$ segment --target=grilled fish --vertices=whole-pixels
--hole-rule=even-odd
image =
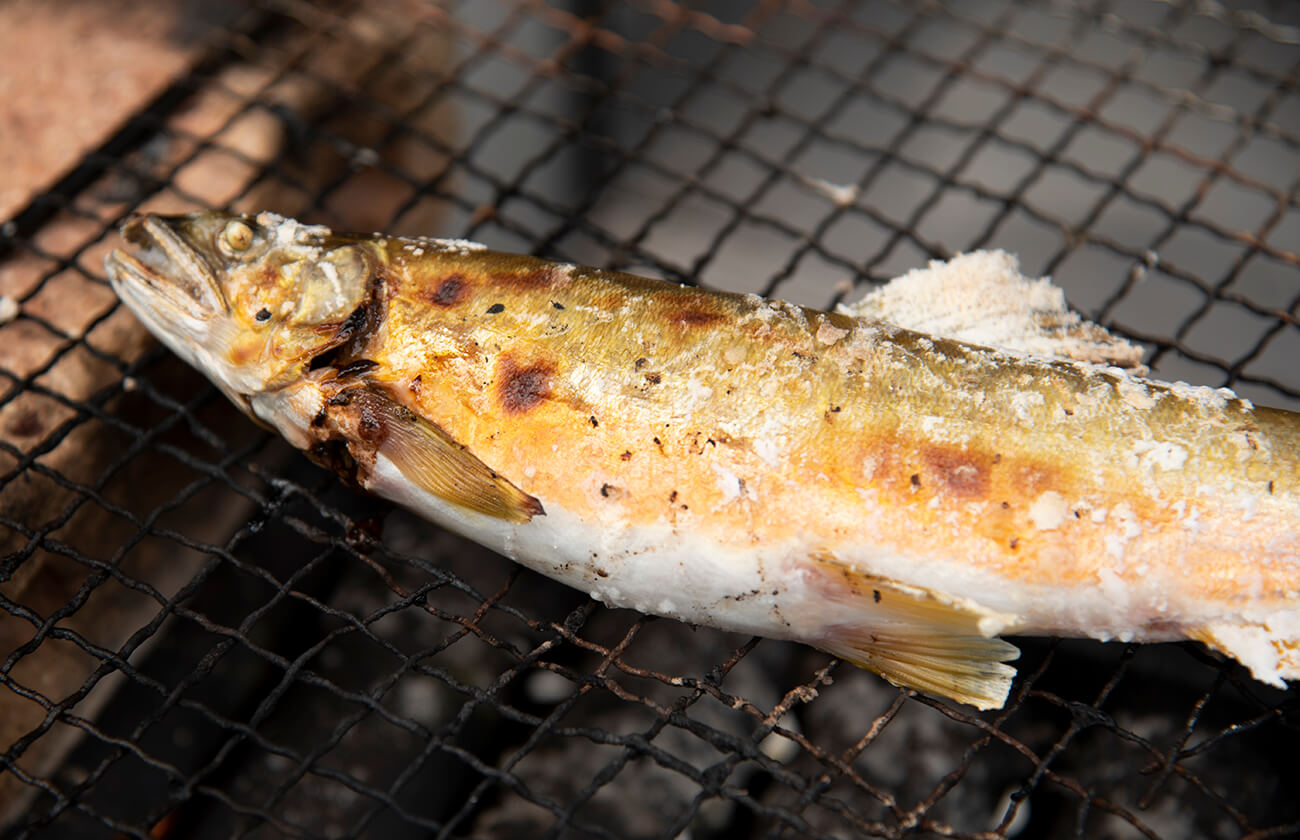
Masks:
[[[881,674],[892,682],[989,709],[1005,703],[1017,650],[999,634],[1043,634],[1129,640],[1194,639],[1241,661],[1258,680],[1280,686],[1300,673],[1300,415],[1253,405],[1228,391],[1144,379],[1118,367],[995,349],[856,316],[492,251],[462,240],[342,235],[267,213],[250,216],[203,212],[187,216],[134,218],[121,231],[129,247],[107,257],[108,276],[119,297],[160,340],[206,375],[238,406],[347,480],[611,605],[739,632],[802,641]]]

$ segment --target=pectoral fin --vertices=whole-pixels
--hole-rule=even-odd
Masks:
[[[361,410],[372,412],[383,433],[377,452],[390,460],[409,482],[446,501],[475,512],[513,522],[527,522],[534,516],[544,514],[541,503],[492,469],[440,427],[398,404],[378,387],[369,387],[363,392]]]
[[[831,598],[852,601],[861,608],[862,622],[834,627],[816,646],[857,665],[878,673],[894,684],[944,696],[985,710],[1003,707],[1016,669],[1004,664],[1020,655],[1014,645],[990,636],[1014,621],[1014,617],[984,609],[971,602],[872,575],[861,574],[833,561],[818,562],[826,573],[840,580]]]

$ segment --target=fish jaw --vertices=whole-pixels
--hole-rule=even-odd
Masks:
[[[207,211],[179,216],[144,215],[130,219],[121,230],[128,247],[112,251],[104,262],[111,288],[144,325],[176,354],[203,372],[238,405],[248,411],[247,397],[294,383],[306,373],[312,359],[346,342],[353,331],[349,321],[364,311],[376,283],[375,260],[367,245],[333,235],[326,227],[303,225],[268,212],[250,216]]]
[[[148,330],[187,363],[208,374],[223,392],[239,405],[239,396],[256,390],[260,384],[254,371],[229,364],[227,351],[237,331],[215,273],[208,261],[188,244],[168,222],[158,217],[146,216],[131,220],[123,228],[123,235],[134,247],[131,252],[115,248],[104,263],[111,288]]]
[[[109,257],[110,281],[117,290],[119,282],[128,278],[131,283],[147,287],[167,310],[167,315],[202,322],[229,311],[215,271],[206,257],[188,243],[186,236],[182,232],[186,218],[166,218],[151,215],[132,218],[122,228],[122,236],[135,247],[135,255],[117,249]]]
[[[173,217],[148,215],[132,218],[122,226],[122,237],[132,246],[130,250],[116,249],[107,256],[105,266],[110,286],[127,307],[159,340],[188,363],[207,374],[220,389],[240,405],[239,397],[260,389],[265,384],[256,367],[231,364],[230,351],[240,332],[222,287],[222,273],[213,259],[191,243],[211,239],[213,228],[219,229],[225,217],[212,213]]]

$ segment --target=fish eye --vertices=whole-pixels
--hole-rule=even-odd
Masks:
[[[246,222],[235,220],[228,223],[222,231],[221,238],[223,244],[233,252],[237,253],[245,251],[251,246],[254,238],[253,230]]]

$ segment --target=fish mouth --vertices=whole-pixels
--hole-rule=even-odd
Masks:
[[[193,319],[205,320],[230,310],[221,290],[216,273],[206,257],[188,242],[184,229],[188,218],[145,215],[131,218],[121,228],[122,237],[133,247],[129,250],[115,249],[105,260],[110,283],[121,298],[152,308],[160,306]]]

